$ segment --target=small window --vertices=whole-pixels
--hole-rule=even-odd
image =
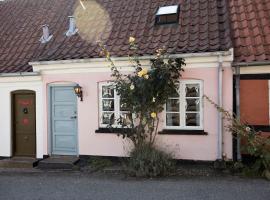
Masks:
[[[203,129],[203,117],[202,94],[202,81],[191,81],[185,80],[187,81],[181,81],[179,87],[179,92],[169,98],[166,104],[166,129]]]
[[[128,112],[126,107],[122,102],[119,95],[117,95],[114,85],[110,82],[99,83],[99,112],[100,117],[99,122],[99,126],[103,128],[110,126],[117,128],[117,127],[121,127],[118,122],[117,120],[121,118],[123,120],[125,120],[125,124],[126,124],[130,123],[129,116],[130,118],[129,112]]]
[[[177,23],[179,18],[179,5],[171,5],[173,6],[169,6],[159,7],[159,8],[156,14],[156,24],[166,24]]]

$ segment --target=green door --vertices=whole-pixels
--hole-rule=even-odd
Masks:
[[[56,86],[51,88],[51,118],[52,148],[52,155],[77,155],[77,98],[75,94],[72,86]]]

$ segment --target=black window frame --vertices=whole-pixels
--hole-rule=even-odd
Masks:
[[[175,14],[165,14],[159,15],[157,14],[158,10],[162,7],[167,7],[165,6],[161,6],[157,9],[155,19],[155,25],[160,25],[173,24],[177,24],[179,22],[180,10],[180,5],[178,4],[174,5],[170,5],[173,6],[178,6],[177,11]],[[168,22],[167,19],[167,17],[173,16],[176,15],[176,21],[172,21]],[[160,17],[165,17],[166,19],[166,21],[164,22],[160,22]],[[169,4],[168,6],[170,6]]]

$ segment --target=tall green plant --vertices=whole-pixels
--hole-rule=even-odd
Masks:
[[[246,166],[245,171],[251,174],[251,173],[257,175],[264,176],[269,179],[270,179],[270,137],[267,138],[262,136],[261,133],[256,131],[244,123],[237,117],[233,114],[218,105],[208,97],[204,96],[209,102],[217,108],[217,110],[223,114],[223,118],[228,122],[227,128],[233,133],[235,137],[241,137],[239,138],[245,142],[244,146],[243,144],[242,146],[242,150],[255,158],[255,162],[250,166]]]
[[[115,88],[118,95],[120,95],[121,103],[128,111],[128,118],[121,118],[117,120],[118,124],[126,128],[121,134],[122,136],[131,139],[135,146],[145,143],[153,144],[156,138],[159,121],[159,113],[163,111],[164,105],[170,96],[176,93],[178,88],[179,79],[183,70],[184,59],[180,58],[170,58],[166,55],[166,51],[163,49],[157,49],[155,56],[150,62],[150,66],[144,67],[141,63],[137,53],[138,47],[135,38],[131,37],[129,39],[130,49],[128,57],[129,57],[130,63],[135,69],[132,73],[128,74],[120,72],[118,68],[115,64],[109,52],[106,48],[106,46],[99,43],[103,53],[106,57],[110,64],[113,79],[115,84]]]

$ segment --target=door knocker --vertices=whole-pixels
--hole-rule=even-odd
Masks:
[[[28,108],[23,108],[23,112],[24,114],[28,114]]]

